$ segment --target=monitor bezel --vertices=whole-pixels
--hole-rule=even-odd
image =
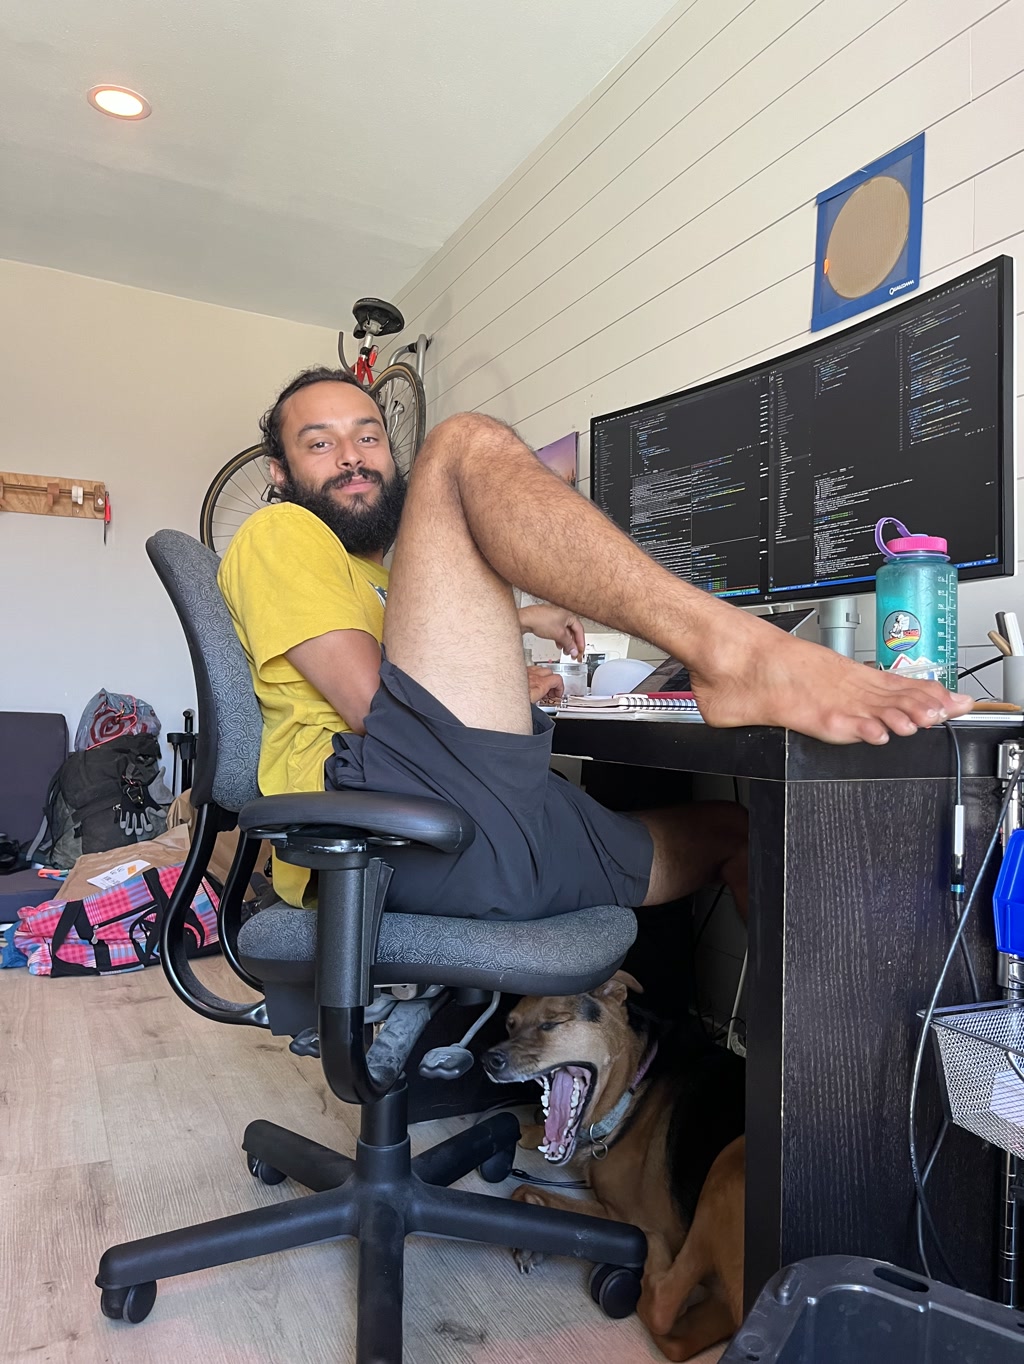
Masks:
[[[1014,576],[1016,569],[1015,517],[1016,497],[1014,434],[1015,396],[1015,331],[1013,258],[1003,253],[971,269],[873,313],[851,325],[831,330],[802,346],[692,386],[590,418],[590,501],[594,501],[593,458],[596,428],[603,423],[645,411],[680,398],[690,398],[826,349],[859,333],[888,324],[890,319],[995,269],[998,294],[998,340],[1000,351],[998,412],[1000,452],[999,515],[1001,534],[999,564],[958,569],[959,582],[990,580]],[[874,593],[874,579],[858,582],[772,590],[737,596],[722,594],[722,599],[741,606],[772,606]]]

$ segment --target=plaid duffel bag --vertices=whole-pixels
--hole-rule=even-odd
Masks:
[[[54,900],[20,910],[13,945],[27,957],[31,974],[61,976],[116,973],[146,967],[158,961],[161,925],[171,896],[182,871],[182,865],[159,868],[151,867],[118,885],[82,899],[70,901]],[[204,880],[196,894],[186,920],[189,955],[197,955],[217,943],[217,896]]]

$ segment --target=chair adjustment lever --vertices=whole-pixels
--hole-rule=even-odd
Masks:
[[[310,1027],[302,1030],[294,1036],[289,1046],[289,1050],[297,1055],[318,1058],[320,1057],[319,1035],[317,1029]]]
[[[425,1053],[419,1064],[418,1071],[422,1078],[453,1080],[459,1078],[472,1068],[475,1058],[468,1044],[496,1011],[501,997],[500,992],[495,991],[487,1008],[478,1018],[466,1033],[459,1043],[443,1047],[436,1047]]]

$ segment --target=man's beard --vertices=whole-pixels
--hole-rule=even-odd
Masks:
[[[356,475],[344,474],[329,480],[316,490],[297,484],[288,469],[278,491],[279,497],[309,510],[325,523],[349,553],[362,557],[389,550],[395,539],[406,495],[406,479],[397,466],[393,477],[386,481],[376,471],[365,469],[359,471],[358,478],[377,482],[381,491],[374,502],[361,501],[361,505],[343,506],[331,496],[331,489],[344,487]]]

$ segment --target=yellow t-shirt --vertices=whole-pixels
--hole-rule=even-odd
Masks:
[[[333,532],[312,512],[288,502],[262,508],[245,521],[233,538],[220,565],[218,580],[250,667],[263,718],[259,786],[264,795],[324,790],[324,762],[332,751],[332,734],[351,729],[329,703],[283,655],[301,642],[335,630],[358,629],[382,640],[388,573],[384,567],[348,553]],[[309,871],[274,859],[274,888],[283,900],[299,907],[304,903]]]

